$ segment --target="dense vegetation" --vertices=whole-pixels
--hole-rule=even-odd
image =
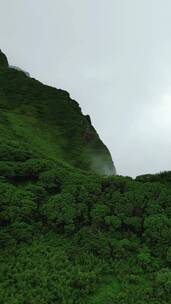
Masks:
[[[1,64],[1,62],[7,62],[5,55],[0,53],[0,136],[1,139],[6,138],[10,140],[16,139],[22,145],[26,142],[31,146],[35,153],[40,157],[63,161],[75,167],[86,170],[90,170],[104,174],[115,174],[115,169],[110,154],[107,148],[102,142],[92,125],[89,116],[84,116],[82,113],[78,103],[74,100],[70,98],[69,94],[65,91],[47,86],[34,79],[27,76],[24,72],[10,68],[8,66]]]
[[[5,89],[1,90],[0,100],[2,105],[0,127],[0,282],[0,303],[5,304],[124,304],[167,304],[171,302],[171,172],[165,172],[154,175],[146,175],[138,177],[134,180],[129,177],[97,175],[90,167],[85,168],[85,155],[82,151],[81,161],[78,162],[78,150],[80,146],[81,136],[78,141],[73,137],[75,149],[75,164],[74,160],[74,148],[65,152],[67,156],[62,157],[65,149],[59,145],[60,151],[56,151],[62,137],[58,135],[58,128],[52,128],[55,124],[50,125],[50,117],[46,121],[45,117],[51,114],[46,104],[46,111],[38,114],[35,95],[37,89],[33,90],[35,80],[29,79],[33,85],[24,89],[30,96],[27,103],[22,104],[18,77],[22,79],[27,78],[22,72],[14,71],[6,71],[2,69],[0,73],[0,81]],[[70,119],[69,113],[61,128],[64,132],[69,132],[66,121]],[[95,143],[103,149],[101,141],[97,138]],[[3,77],[11,83],[8,89]],[[46,100],[51,89],[47,88]],[[40,91],[36,94],[39,101]],[[43,85],[36,82],[36,87]],[[57,134],[56,142],[53,134]],[[34,102],[29,103],[33,98]]]

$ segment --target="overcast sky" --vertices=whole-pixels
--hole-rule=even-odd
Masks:
[[[76,99],[80,104],[84,114],[90,114],[92,122],[100,136],[111,152],[118,174],[134,176],[146,173],[152,173],[165,170],[171,170],[171,0],[0,0],[0,48],[7,54],[10,64],[19,66],[29,72],[34,77],[46,83],[69,91],[72,98]]]

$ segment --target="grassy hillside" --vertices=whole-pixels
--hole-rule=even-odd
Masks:
[[[0,145],[0,303],[7,304],[167,304],[171,302],[171,172],[164,172],[159,174],[139,176],[134,181],[131,177],[107,176],[95,173],[91,166],[85,166],[91,151],[103,151],[103,161],[110,160],[110,156],[87,119],[83,117],[77,104],[69,99],[68,93],[47,87],[32,79],[28,79],[24,73],[2,67],[0,71],[1,94]],[[93,141],[88,142],[86,147],[79,146],[86,140],[81,137],[83,130],[81,126],[82,121],[92,131]]]
[[[6,58],[4,54],[0,53],[0,113],[1,117],[0,124],[0,134],[2,140],[15,140],[21,145],[26,142],[31,148],[35,154],[40,155],[45,158],[50,158],[54,160],[60,160],[68,164],[81,169],[94,171],[99,173],[108,175],[115,174],[115,169],[109,151],[100,139],[92,125],[89,117],[83,115],[78,103],[70,98],[69,94],[65,91],[46,86],[34,79],[29,77],[23,72],[8,67]]]

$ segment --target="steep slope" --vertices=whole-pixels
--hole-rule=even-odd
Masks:
[[[33,152],[44,158],[50,158],[56,160],[60,160],[72,166],[85,170],[90,170],[99,173],[109,175],[115,174],[115,170],[110,153],[107,148],[102,142],[92,125],[89,116],[84,116],[82,113],[78,103],[70,98],[69,94],[65,91],[47,86],[34,79],[29,77],[23,72],[9,67],[6,56],[1,51],[0,56],[0,113],[1,117],[0,124],[0,135],[1,141],[16,140],[21,146],[23,143],[32,146]]]

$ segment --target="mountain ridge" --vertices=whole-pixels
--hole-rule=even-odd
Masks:
[[[4,111],[4,115],[8,117],[9,125],[12,126],[15,119],[15,129],[18,124],[24,124],[23,129],[29,129],[32,125],[34,128],[35,136],[37,131],[37,138],[41,139],[40,133],[44,129],[44,144],[44,149],[46,140],[48,146],[46,149],[49,150],[53,140],[53,152],[51,156],[55,157],[55,144],[56,146],[56,159],[65,161],[74,166],[84,170],[91,170],[98,173],[108,175],[115,175],[116,171],[109,151],[105,145],[103,144],[96,131],[92,125],[89,116],[82,114],[80,106],[75,100],[71,99],[69,93],[63,90],[54,88],[43,84],[33,78],[28,77],[24,71],[16,70],[12,68],[8,65],[8,61],[5,55],[1,51],[0,56],[0,101],[1,111]],[[31,130],[27,137],[18,130],[13,130],[18,138],[23,136],[23,141],[29,141],[29,136],[31,136]],[[50,137],[55,138],[48,142]]]

